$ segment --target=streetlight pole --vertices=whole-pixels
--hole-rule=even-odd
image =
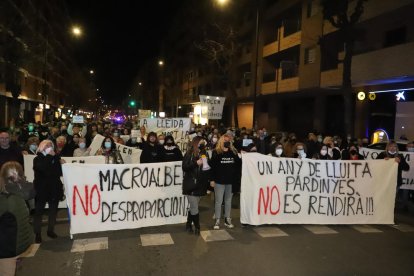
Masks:
[[[163,60],[159,60],[158,63],[160,72],[159,73],[160,78],[159,85],[159,105],[158,112],[163,112],[164,106],[164,68],[164,62]]]
[[[255,34],[255,49],[254,64],[253,85],[253,119],[252,126],[255,130],[257,127],[257,98],[258,72],[259,62],[258,64],[259,59],[258,54],[259,56],[259,31],[260,9],[260,2],[262,1],[258,0],[256,4],[256,13]]]

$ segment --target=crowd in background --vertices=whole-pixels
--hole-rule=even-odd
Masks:
[[[363,160],[364,156],[360,154],[359,149],[368,146],[368,138],[343,137],[336,135],[324,135],[314,132],[308,133],[307,137],[299,137],[294,133],[279,132],[270,134],[265,127],[257,129],[227,128],[221,123],[217,128],[213,125],[192,125],[188,137],[188,149],[183,153],[172,136],[160,134],[146,130],[143,126],[139,127],[136,122],[126,121],[123,125],[103,121],[91,122],[87,124],[74,124],[62,121],[43,125],[31,123],[24,126],[0,130],[0,209],[12,201],[16,208],[13,214],[19,217],[20,236],[15,240],[6,239],[4,233],[0,233],[0,266],[7,267],[11,272],[15,267],[16,257],[27,249],[31,238],[27,206],[24,201],[35,197],[35,206],[33,226],[35,241],[41,244],[41,219],[47,202],[49,206],[49,217],[47,235],[51,238],[57,238],[54,228],[58,204],[64,197],[61,180],[60,182],[62,157],[81,157],[90,155],[92,141],[98,133],[104,137],[101,146],[95,155],[103,155],[107,164],[120,164],[125,163],[115,143],[143,150],[140,157],[140,163],[151,163],[175,161],[182,161],[183,175],[183,194],[187,196],[190,205],[187,218],[186,231],[200,235],[199,206],[200,198],[213,190],[215,197],[214,225],[212,229],[220,229],[221,218],[226,228],[234,228],[231,218],[232,195],[240,192],[241,172],[241,162],[240,153],[254,152],[275,157],[328,160]],[[401,185],[402,171],[409,171],[409,166],[404,157],[398,150],[398,145],[391,140],[377,159],[393,159],[399,163],[397,190]],[[23,169],[23,156],[27,155],[36,155],[33,166],[34,174],[34,186],[25,181]],[[407,202],[411,196],[409,190],[402,190],[402,202]],[[405,151],[414,152],[414,143],[407,141]],[[221,209],[224,204],[224,215]]]

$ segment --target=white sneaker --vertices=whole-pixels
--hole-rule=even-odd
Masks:
[[[220,219],[216,219],[215,225],[214,225],[213,229],[215,230],[219,230],[220,228]]]
[[[234,228],[234,226],[231,221],[231,218],[225,218],[224,223],[225,226],[230,229]]]

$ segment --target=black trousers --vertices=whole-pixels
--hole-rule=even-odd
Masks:
[[[35,212],[33,225],[35,234],[40,234],[41,232],[42,217],[44,212],[46,203],[50,204],[49,205],[48,220],[48,231],[54,231],[54,229],[56,222],[57,213],[59,201],[57,200],[52,200],[36,199],[35,202]]]

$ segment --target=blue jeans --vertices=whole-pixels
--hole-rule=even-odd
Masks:
[[[230,218],[231,209],[232,193],[232,185],[230,184],[225,184],[227,185],[222,184],[218,184],[216,183],[214,188],[215,196],[215,217],[216,219],[220,219],[221,215],[221,206],[223,202],[223,195],[224,197],[224,202],[225,218]]]

